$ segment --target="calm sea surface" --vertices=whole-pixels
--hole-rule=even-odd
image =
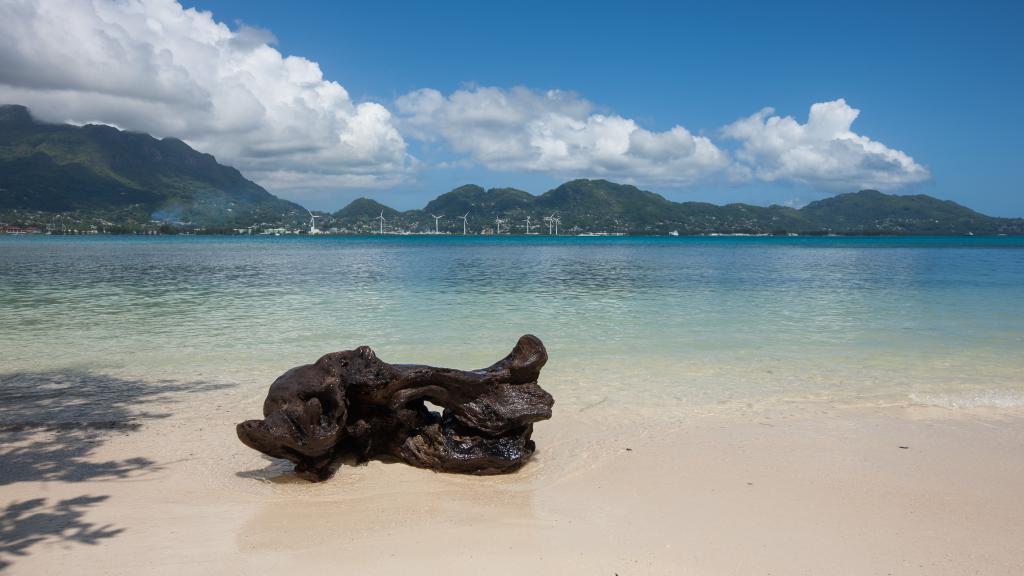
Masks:
[[[297,237],[293,238],[135,237],[80,238],[6,237],[0,241],[0,387],[14,388],[67,375],[112,375],[157,381],[233,383],[260,393],[277,374],[331,351],[370,344],[384,360],[479,368],[504,356],[522,333],[535,333],[547,344],[551,359],[542,380],[563,405],[584,407],[607,402],[640,407],[676,405],[723,407],[806,400],[846,403],[916,403],[959,406],[1024,404],[1024,238],[627,238]],[[102,393],[118,394],[114,384]]]

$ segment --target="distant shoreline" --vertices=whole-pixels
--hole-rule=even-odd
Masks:
[[[0,237],[125,237],[192,236],[255,238],[429,238],[515,238],[527,239],[588,238],[606,239],[615,238],[930,238],[1024,238],[1024,233],[939,234],[935,233],[905,233],[901,234],[868,232],[856,233],[849,232],[837,233],[822,232],[732,233],[691,233],[665,234],[619,233],[592,233],[549,235],[545,234],[472,234],[394,233],[375,234],[353,233],[321,233],[315,234],[288,232],[276,234],[268,233],[249,234],[220,231],[168,232],[58,232],[26,231],[11,232],[0,230]]]

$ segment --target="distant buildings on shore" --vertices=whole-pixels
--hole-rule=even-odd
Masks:
[[[10,225],[0,225],[0,233],[5,234],[38,234],[43,232],[39,228],[32,226],[26,227],[22,227]]]

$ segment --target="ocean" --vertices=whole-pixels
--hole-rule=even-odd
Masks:
[[[932,405],[946,408],[1024,405],[1024,238],[666,237],[174,237],[0,237],[0,397],[8,404],[47,387],[92,386],[89,403],[119,395],[117,381],[172,383],[177,389],[213,384],[245,390],[245,397],[259,398],[276,375],[332,351],[369,344],[385,361],[469,368],[485,367],[505,355],[521,334],[534,333],[546,343],[550,358],[540,381],[562,406],[705,412],[749,411],[785,403]]]

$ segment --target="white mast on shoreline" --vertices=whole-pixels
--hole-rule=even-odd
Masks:
[[[497,230],[495,235],[500,235],[501,231],[501,224],[505,222],[506,221],[499,219],[501,218],[496,217],[495,221]]]
[[[307,211],[310,215],[311,219],[309,234],[314,235],[321,233],[315,226],[315,221],[317,217],[311,211],[307,209]]]
[[[554,235],[558,237],[558,225],[560,224],[560,220],[557,216],[553,218],[554,226]]]
[[[469,212],[466,213],[466,214],[460,217],[459,218],[463,220],[463,235],[467,235],[467,220]]]
[[[377,218],[378,219],[380,220],[380,232],[379,232],[382,236],[384,233],[384,225],[385,219],[383,215],[383,210],[382,210]]]
[[[431,214],[431,215],[435,220],[435,234],[439,234],[439,221],[442,217],[443,219],[443,214],[439,216]]]
[[[531,217],[527,215],[526,220],[526,234],[529,235],[530,233],[531,227],[530,223]]]

